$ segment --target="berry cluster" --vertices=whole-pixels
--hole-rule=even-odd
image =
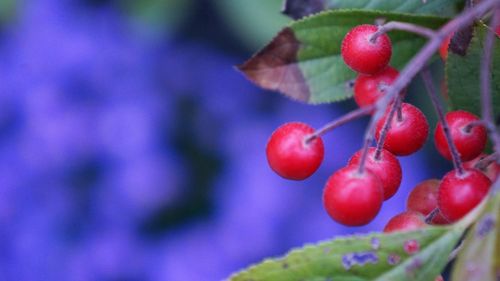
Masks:
[[[377,147],[367,147],[355,153],[344,168],[337,171],[327,180],[323,194],[323,206],[332,219],[344,225],[353,226],[365,225],[376,217],[384,201],[389,199],[398,191],[402,178],[402,168],[396,156],[404,156],[412,154],[421,149],[429,136],[429,124],[424,114],[415,106],[403,102],[404,90],[392,103],[385,115],[376,125],[375,137],[377,141]],[[447,159],[454,161],[455,169],[446,174],[441,180],[431,179],[418,184],[409,195],[407,202],[407,211],[399,214],[392,218],[383,231],[407,231],[423,227],[428,224],[444,224],[456,221],[473,209],[488,193],[491,183],[500,172],[500,166],[495,163],[479,164],[485,156],[482,152],[485,148],[487,139],[487,131],[479,118],[471,113],[459,110],[447,113],[445,117],[445,124],[438,123],[434,133],[434,142],[438,152]],[[358,74],[354,86],[354,99],[360,108],[371,108],[368,113],[376,109],[377,102],[398,77],[399,72],[389,65],[392,49],[390,38],[384,33],[379,33],[379,27],[372,25],[360,25],[352,29],[345,37],[342,43],[341,53],[345,63]],[[313,174],[319,167],[324,157],[324,147],[320,132],[305,124],[296,122],[283,125],[273,133],[267,145],[267,157],[271,168],[279,175],[287,179],[304,180]],[[467,161],[462,167],[462,161]]]

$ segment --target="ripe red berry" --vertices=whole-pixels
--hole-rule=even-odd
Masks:
[[[438,189],[440,184],[440,180],[436,179],[428,179],[416,185],[411,192],[410,192],[406,202],[407,209],[409,210],[418,212],[426,216],[431,212],[437,207]]]
[[[342,224],[350,226],[359,226],[364,225],[373,220],[380,210],[383,200],[383,191],[380,179],[369,171],[365,169],[363,173],[359,173],[357,167],[353,166],[347,166],[337,171],[328,179],[323,192],[323,203],[325,209],[332,219]]]
[[[500,37],[500,25],[496,27],[495,31],[496,35]]]
[[[379,159],[375,159],[376,148],[371,147],[368,153],[365,164],[365,168],[371,172],[376,176],[378,176],[381,181],[384,193],[384,200],[387,200],[393,196],[397,191],[400,185],[402,178],[402,172],[400,164],[398,159],[392,154],[386,150],[382,150]],[[362,154],[362,149],[353,155],[349,161],[348,165],[350,165],[358,167]]]
[[[283,125],[274,131],[267,144],[266,151],[267,159],[270,166],[277,174],[284,178],[294,180],[304,180],[313,174],[321,164],[324,157],[324,146],[321,138],[317,138],[306,144],[305,138],[314,132],[314,129],[304,123],[292,122]]]
[[[426,117],[419,109],[412,105],[407,103],[402,103],[401,114],[401,120],[396,114],[392,120],[391,125],[386,137],[383,147],[395,155],[400,156],[409,155],[419,150],[426,142],[429,132],[429,126]],[[381,118],[377,124],[376,133],[376,140],[380,138],[381,131],[384,125],[387,115]]]
[[[384,228],[384,232],[406,231],[410,231],[414,230],[419,229],[426,226],[425,217],[420,213],[412,211],[406,211],[397,215],[390,219]]]
[[[484,149],[487,141],[487,133],[485,127],[480,125],[478,126],[474,126],[469,130],[467,132],[467,127],[470,123],[480,120],[477,116],[469,112],[460,110],[458,111],[454,111],[447,113],[445,118],[449,127],[452,140],[456,147],[462,161],[469,161],[479,156]],[[435,130],[434,139],[435,144],[438,151],[442,156],[451,161],[452,158],[445,136],[441,123],[438,123]]]
[[[410,193],[407,199],[406,204],[407,210],[416,212],[420,213],[425,217],[429,215],[434,209],[438,207],[438,193],[440,181],[436,179],[428,179],[416,185]],[[448,224],[448,222],[441,212],[438,212],[434,217],[431,223],[434,224]]]
[[[355,27],[347,33],[342,42],[341,49],[341,54],[344,61],[350,68],[357,72],[367,74],[374,74],[380,71],[386,67],[391,59],[392,49],[390,38],[385,34],[379,35],[373,43],[371,40],[371,36],[378,30],[378,26],[365,24]]]
[[[439,49],[439,53],[443,61],[444,61],[447,59],[448,53],[448,49],[451,39],[453,35],[453,34],[449,36],[442,42],[442,43]]]
[[[399,72],[395,69],[389,66],[384,69],[376,74],[372,75],[359,74],[355,82],[354,87],[354,99],[359,107],[367,106],[376,103],[379,98],[384,95],[385,91],[384,86],[390,86],[398,76]]]
[[[477,170],[473,169],[467,169],[461,175],[455,170],[448,172],[443,178],[439,188],[438,205],[444,216],[451,222],[457,221],[464,216],[481,202],[484,197],[488,194],[490,188],[491,182],[484,174]]]
[[[477,169],[482,172],[493,182],[495,181],[500,173],[500,166],[497,162],[492,162],[484,169]],[[476,164],[485,157],[487,156],[487,155],[483,153],[474,159],[470,161],[466,162],[463,163],[464,168],[471,168],[469,169],[475,168]]]

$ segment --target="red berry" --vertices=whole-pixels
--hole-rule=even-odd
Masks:
[[[477,169],[482,172],[493,182],[495,181],[500,173],[500,165],[495,162],[490,163],[485,169]],[[489,155],[483,153],[474,159],[470,161],[466,162],[463,163],[464,168],[471,168],[469,169],[475,168],[476,164],[482,159],[487,156]]]
[[[353,166],[347,166],[337,171],[328,179],[323,192],[323,201],[324,207],[332,219],[342,224],[350,226],[359,226],[367,224],[375,218],[381,207],[383,200],[383,192],[382,185],[379,178],[366,169],[363,173],[359,173],[357,167]]]
[[[495,31],[496,35],[500,37],[500,25],[496,27]]]
[[[381,181],[384,193],[384,200],[387,200],[393,196],[397,191],[400,185],[402,178],[402,172],[400,164],[398,159],[392,154],[386,150],[382,150],[379,159],[375,159],[376,148],[371,147],[368,153],[365,164],[365,168],[371,172],[375,175],[378,176]],[[349,161],[348,165],[357,166],[359,165],[363,150],[360,150],[353,155]]]
[[[420,213],[425,217],[429,215],[434,209],[438,207],[438,193],[440,181],[436,179],[430,179],[422,182],[416,185],[409,195],[406,202],[407,210],[414,211]],[[433,218],[431,223],[440,225],[449,223],[439,210],[439,212]]]
[[[386,86],[390,86],[398,76],[399,72],[395,69],[389,66],[384,69],[376,74],[372,75],[359,74],[355,82],[354,87],[354,99],[359,107],[367,106],[376,103],[379,98],[384,95],[385,91],[383,87]]]
[[[442,42],[442,43],[439,49],[439,53],[443,61],[444,59],[444,62],[447,58],[448,54],[448,49],[451,39],[453,35],[453,34],[449,36]]]
[[[314,132],[314,129],[304,123],[292,122],[283,125],[274,131],[267,144],[266,153],[269,165],[277,174],[284,178],[294,180],[304,180],[313,174],[318,168],[322,162],[324,155],[324,146],[321,138],[317,138],[306,144],[305,138]]]
[[[407,209],[409,210],[418,212],[426,216],[430,213],[437,207],[438,197],[438,190],[440,183],[440,181],[436,179],[430,179],[422,182],[416,185],[409,195],[406,202]]]
[[[487,133],[485,127],[480,125],[472,127],[473,128],[466,132],[467,125],[480,119],[477,116],[469,112],[460,110],[447,113],[445,118],[449,126],[452,140],[456,147],[462,161],[467,161],[472,160],[481,154],[485,147],[487,140]],[[452,158],[441,123],[438,123],[435,130],[434,141],[437,149],[440,154],[450,161]]]
[[[402,103],[401,114],[402,118],[399,120],[397,112],[392,120],[391,125],[386,137],[383,147],[395,155],[400,156],[410,155],[420,149],[425,143],[427,139],[429,131],[429,126],[426,117],[419,109],[412,105],[407,103]],[[387,115],[381,118],[377,124],[376,135],[377,141],[380,137],[381,131],[384,125]]]
[[[378,36],[374,43],[370,41],[372,35],[378,30],[378,26],[365,24],[355,27],[347,33],[342,42],[341,49],[342,58],[347,65],[356,72],[367,74],[374,74],[380,71],[386,67],[391,59],[392,49],[390,38],[385,34]]]
[[[491,182],[484,174],[477,170],[473,169],[466,169],[463,174],[459,175],[457,170],[453,170],[447,173],[443,178],[439,188],[438,205],[444,216],[451,222],[457,221],[464,216],[481,202],[484,197],[488,194],[491,184]]]
[[[419,229],[426,226],[425,217],[420,213],[412,211],[405,211],[391,218],[384,228],[384,232],[406,231],[410,231],[414,230]]]

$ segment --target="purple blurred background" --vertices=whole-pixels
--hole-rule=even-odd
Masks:
[[[366,227],[346,228],[332,221],[322,209],[321,195],[323,184],[331,173],[344,165],[350,156],[359,149],[366,119],[344,126],[326,137],[326,161],[314,176],[303,182],[290,182],[276,176],[267,166],[264,150],[267,139],[275,128],[287,121],[302,121],[318,127],[353,108],[352,101],[314,107],[289,101],[280,95],[259,90],[232,68],[246,59],[289,20],[279,13],[280,0],[144,0],[0,0],[0,280],[32,281],[43,280],[219,280],[240,269],[265,257],[284,254],[289,248],[342,234],[381,230],[389,217],[403,210],[408,190],[418,182],[430,177],[438,177],[451,166],[435,155],[431,141],[420,153],[400,159],[404,170],[403,184],[398,194],[386,202],[378,218]],[[424,108],[429,105],[420,99],[424,94],[418,86],[410,89],[411,101]]]

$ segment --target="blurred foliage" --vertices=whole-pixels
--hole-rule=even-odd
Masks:
[[[147,24],[149,28],[160,29],[166,28],[173,29],[182,24],[188,15],[193,4],[193,0],[143,0],[139,1],[133,0],[119,0],[119,5],[133,17],[140,22]]]
[[[16,2],[15,0],[0,0],[0,24],[2,24],[11,19],[12,19],[15,13],[16,5],[15,6]]]
[[[238,38],[251,50],[262,47],[268,41],[285,25],[291,21],[288,17],[280,13],[282,0],[219,0],[214,2],[229,27],[233,29]]]

